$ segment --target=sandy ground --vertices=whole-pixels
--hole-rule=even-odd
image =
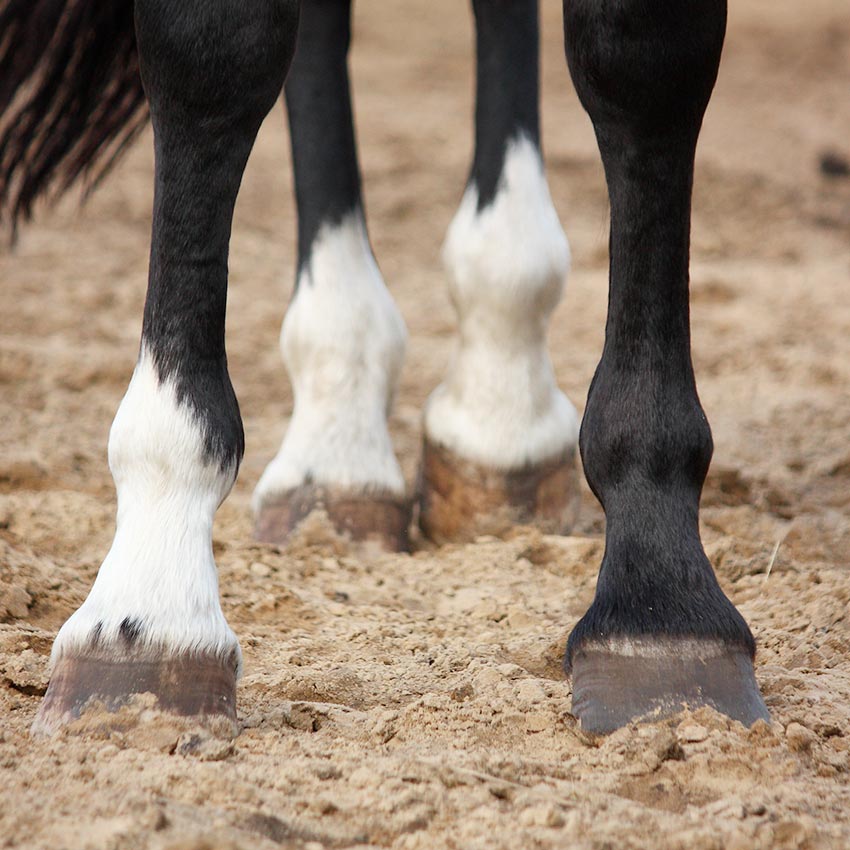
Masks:
[[[83,212],[67,202],[26,231],[16,255],[0,257],[0,846],[59,848],[459,848],[844,848],[850,846],[850,302],[850,179],[822,174],[823,151],[850,156],[850,26],[842,0],[740,0],[733,4],[724,62],[699,149],[693,239],[693,345],[701,397],[714,429],[716,452],[703,500],[703,539],[725,589],[749,620],[759,643],[757,674],[774,722],[748,730],[708,711],[618,733],[599,743],[583,739],[569,713],[571,691],[559,668],[563,641],[591,599],[602,547],[603,516],[587,492],[576,536],[560,538],[521,533],[511,540],[419,549],[409,556],[364,557],[316,527],[282,550],[251,543],[250,492],[281,437],[292,401],[277,350],[278,329],[294,276],[294,223],[283,110],[269,117],[246,175],[235,222],[228,321],[231,370],[245,419],[248,453],[234,493],[220,511],[214,535],[225,613],[241,638],[247,668],[238,693],[242,735],[231,745],[165,724],[33,741],[27,731],[46,685],[48,651],[57,628],[84,598],[112,536],[115,497],[105,457],[108,427],[134,366],[145,284],[151,186],[150,136],[146,136]],[[471,24],[458,0],[383,0],[359,5],[353,61],[368,210],[377,257],[412,333],[391,432],[410,481],[417,463],[421,406],[447,366],[454,323],[438,258],[440,242],[462,191],[471,148]],[[573,247],[574,269],[551,333],[551,346],[559,382],[580,409],[601,348],[606,297],[607,200],[591,128],[575,99],[562,58],[559,3],[544,0],[544,140],[552,192]]]

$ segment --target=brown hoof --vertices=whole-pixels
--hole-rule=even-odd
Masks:
[[[578,477],[574,449],[541,464],[505,471],[485,467],[464,459],[447,449],[431,442],[424,439],[420,479],[420,507],[419,524],[425,534],[437,543],[470,541],[481,535],[502,535],[519,525],[533,525],[545,533],[562,534],[569,532],[577,520],[579,501]]]
[[[388,493],[345,493],[314,485],[305,485],[284,493],[262,505],[256,517],[255,538],[261,542],[282,544],[304,519],[316,510],[324,510],[335,530],[357,542],[376,542],[389,552],[409,551],[409,527],[411,519],[411,506],[408,501]]]
[[[633,721],[654,721],[683,710],[709,706],[749,727],[760,718],[769,721],[769,715],[756,683],[752,661],[748,652],[713,641],[669,638],[661,641],[623,639],[615,643],[576,649],[572,662],[573,701],[572,710],[583,730],[595,734],[607,734]]]
[[[186,717],[208,718],[219,717],[229,721],[236,732],[236,693],[237,661],[235,655],[225,658],[209,654],[198,654],[164,657],[151,654],[146,657],[123,657],[102,653],[63,656],[56,663],[43,701],[31,728],[34,734],[53,734],[63,726],[76,720],[88,709],[97,706],[112,714],[131,703],[134,698],[144,694],[152,694],[155,699],[153,707],[165,713]]]

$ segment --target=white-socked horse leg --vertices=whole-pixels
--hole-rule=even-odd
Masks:
[[[242,5],[216,0],[186,0],[178,10],[165,0],[135,0],[135,22],[142,76],[151,107],[156,151],[156,172],[150,271],[139,359],[131,382],[114,421],[109,440],[109,458],[119,497],[115,539],[87,599],[60,630],[53,648],[51,681],[33,728],[35,732],[51,733],[96,703],[114,712],[142,693],[152,695],[158,708],[172,714],[221,720],[235,732],[235,688],[241,664],[240,647],[221,610],[212,547],[212,517],[233,484],[244,447],[241,417],[228,375],[224,341],[228,248],[233,210],[243,170],[263,118],[279,96],[294,46],[298,3],[264,0]]]
[[[129,387],[113,423],[109,441],[109,460],[119,497],[115,538],[86,600],[61,628],[52,651],[53,674],[34,729],[46,733],[79,716],[91,698],[114,710],[135,694],[153,692],[161,708],[184,715],[222,715],[235,722],[235,682],[242,664],[239,643],[220,609],[217,573],[212,551],[212,524],[215,511],[233,486],[241,452],[235,445],[224,456],[209,456],[205,442],[205,425],[191,406],[179,401],[179,384],[171,377],[163,378],[156,357],[144,344]]]
[[[566,532],[575,521],[578,503],[576,460],[579,419],[573,406],[557,387],[546,346],[547,326],[562,294],[569,265],[569,247],[551,201],[539,146],[538,89],[538,29],[536,0],[522,0],[508,9],[492,0],[475,0],[478,68],[475,159],[466,192],[448,233],[443,253],[459,327],[456,354],[441,385],[431,395],[425,412],[419,524],[435,540],[463,540],[487,533],[500,534],[519,524],[533,524],[548,532]]]
[[[331,3],[307,3],[303,5],[296,57],[285,88],[292,141],[299,228],[299,261],[295,292],[283,324],[280,348],[293,385],[294,410],[278,454],[267,467],[255,491],[256,536],[265,542],[283,542],[314,509],[324,509],[337,529],[358,541],[373,540],[389,550],[407,549],[411,507],[389,435],[387,417],[403,361],[407,335],[404,323],[385,285],[370,248],[363,211],[347,69],[350,34],[350,2]]]

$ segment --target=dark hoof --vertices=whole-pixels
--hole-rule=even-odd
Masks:
[[[543,463],[512,470],[495,470],[466,460],[445,448],[432,443],[426,437],[424,441],[420,477],[420,527],[429,538],[438,543],[470,541],[481,535],[502,535],[519,525],[533,525],[545,533],[562,534],[569,532],[577,520],[579,501],[578,477],[574,449]]]
[[[255,538],[261,542],[282,544],[307,516],[316,510],[324,510],[335,530],[357,542],[373,541],[389,552],[409,551],[409,528],[411,520],[411,506],[408,501],[387,493],[369,493],[349,494],[313,485],[305,485],[289,491],[263,504],[256,517]]]
[[[611,644],[576,649],[572,660],[573,714],[578,718],[581,729],[593,734],[607,734],[633,721],[659,719],[689,708],[709,706],[749,727],[758,719],[769,720],[769,715],[756,683],[752,660],[746,651],[726,646],[716,641],[678,640],[654,641],[621,639]]]
[[[231,723],[236,732],[236,692],[237,662],[235,654],[225,658],[209,654],[197,654],[166,657],[151,655],[145,658],[107,656],[102,653],[82,656],[66,655],[57,661],[45,696],[32,727],[33,734],[53,734],[63,726],[80,718],[87,709],[97,706],[113,714],[142,694],[152,694],[155,700],[152,707],[168,714],[197,718],[223,718]]]

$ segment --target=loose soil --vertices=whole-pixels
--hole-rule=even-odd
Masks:
[[[435,548],[421,539],[411,555],[359,554],[317,522],[281,549],[251,542],[250,492],[279,444],[292,404],[277,348],[278,329],[293,282],[295,221],[282,108],[267,120],[246,174],[234,225],[228,322],[230,366],[245,421],[248,453],[233,494],[219,512],[214,534],[224,611],[243,643],[246,671],[238,692],[242,734],[232,743],[159,719],[104,729],[97,719],[52,741],[33,740],[27,732],[47,683],[47,657],[56,630],[85,597],[114,532],[114,492],[106,461],[107,432],[134,365],[144,296],[151,201],[151,137],[147,133],[83,211],[70,199],[26,229],[17,252],[0,256],[0,846],[36,848],[211,850],[295,848],[612,848],[729,850],[850,847],[850,180],[839,173],[850,154],[850,24],[842,1],[739,0],[732,5],[726,50],[698,153],[692,252],[693,350],[701,397],[714,431],[716,453],[703,498],[703,540],[724,588],[748,619],[758,640],[757,672],[773,721],[748,730],[707,709],[590,741],[577,730],[559,661],[566,637],[591,600],[603,545],[603,515],[585,486],[582,518],[574,536],[558,538],[521,530],[511,538]],[[368,212],[376,256],[411,331],[409,352],[390,429],[409,481],[416,475],[422,405],[448,365],[455,325],[438,256],[440,242],[461,195],[471,152],[472,55],[470,13],[456,0],[383,0],[359,5],[352,62]],[[573,269],[550,335],[558,382],[581,409],[603,340],[607,270],[607,197],[592,130],[576,99],[563,60],[559,3],[544,0],[544,142],[553,197],[573,246]]]

